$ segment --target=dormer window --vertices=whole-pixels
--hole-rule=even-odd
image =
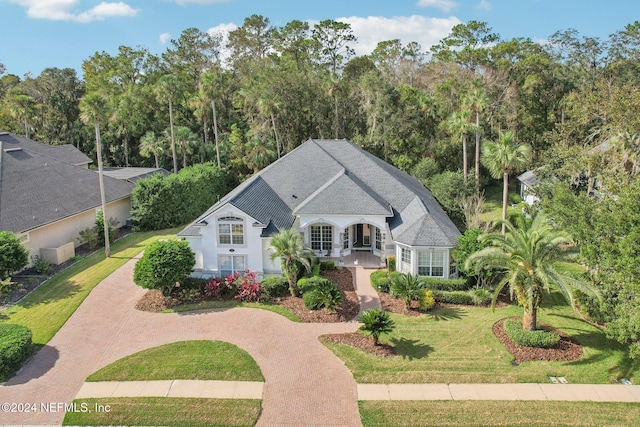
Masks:
[[[226,216],[218,218],[218,240],[220,245],[244,245],[244,222],[242,218],[230,216]]]

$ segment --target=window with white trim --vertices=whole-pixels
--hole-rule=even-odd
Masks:
[[[242,218],[227,216],[229,217],[224,217],[218,218],[218,241],[220,245],[244,245],[244,226]]]
[[[423,276],[440,277],[444,277],[444,252],[438,251],[418,251],[418,274]]]
[[[310,226],[311,236],[311,249],[315,251],[317,250],[324,251],[331,251],[333,243],[333,227],[329,225],[323,225],[319,226]]]
[[[246,269],[246,260],[244,255],[219,255],[219,266],[220,276],[224,277],[232,275],[236,272],[242,274]]]
[[[348,227],[344,229],[343,236],[343,247],[344,249],[348,249],[349,247],[349,231],[350,227]]]
[[[400,257],[401,263],[401,271],[404,272],[411,272],[411,250],[407,248],[401,247],[401,259]]]
[[[377,250],[381,250],[382,244],[382,238],[380,228],[376,227],[375,228],[375,247]]]

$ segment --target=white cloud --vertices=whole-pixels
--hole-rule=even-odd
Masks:
[[[102,2],[84,12],[78,11],[76,7],[78,0],[12,0],[12,2],[26,8],[27,14],[30,18],[52,20],[73,21],[85,23],[102,20],[112,17],[136,16],[139,10],[134,8],[123,2]]]
[[[457,7],[457,3],[452,0],[419,0],[417,4],[420,7],[434,7],[439,9],[444,12],[448,12],[453,8]]]
[[[485,0],[481,0],[476,7],[478,9],[484,10],[488,11],[492,9],[492,5],[489,1]]]
[[[221,36],[221,44],[220,59],[223,64],[226,64],[230,56],[230,51],[226,47],[228,40],[228,33],[238,28],[238,25],[231,23],[223,23],[216,26],[212,27],[207,30],[207,33],[213,36]]]
[[[456,17],[444,18],[432,18],[416,15],[412,16],[401,16],[389,18],[372,16],[368,17],[349,17],[335,19],[339,21],[349,23],[358,40],[357,44],[353,47],[358,55],[370,54],[375,48],[379,42],[398,38],[404,44],[414,41],[419,43],[424,50],[438,43],[442,38],[446,37],[454,26],[462,22]]]
[[[160,34],[159,39],[161,44],[166,44],[171,38],[171,34],[167,32],[165,33]]]

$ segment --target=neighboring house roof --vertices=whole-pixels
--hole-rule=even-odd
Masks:
[[[78,166],[85,166],[92,162],[91,159],[71,144],[59,145],[51,145],[45,144],[32,140],[7,132],[0,132],[0,140],[3,143],[4,149],[21,148],[35,153],[53,158],[59,161]]]
[[[530,170],[525,172],[517,177],[517,179],[528,187],[531,188],[540,182],[539,181],[535,176],[534,171]]]
[[[0,229],[18,233],[28,231],[91,209],[95,209],[101,205],[98,176],[94,171],[59,159],[50,155],[52,151],[39,146],[43,144],[6,134],[0,134]],[[110,202],[130,196],[134,186],[132,183],[104,176],[106,201]],[[73,155],[74,159],[80,159],[81,155]],[[69,155],[73,150],[65,149]]]
[[[308,141],[253,176],[221,199],[190,226],[180,233],[181,236],[194,235],[196,229],[209,215],[228,203],[242,210],[265,226],[264,235],[292,227],[297,215],[382,215],[387,217],[394,241],[415,246],[454,246],[460,233],[429,191],[416,179],[353,144],[346,140],[312,140]]]
[[[172,173],[162,168],[127,167],[105,167],[103,170],[104,175],[117,179],[124,180],[134,183],[141,179],[143,179],[158,174],[165,176],[167,176]]]

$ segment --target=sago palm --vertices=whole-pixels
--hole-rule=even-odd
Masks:
[[[465,264],[466,270],[474,266],[478,274],[486,268],[501,272],[504,276],[498,285],[493,296],[492,305],[494,307],[497,297],[504,287],[508,286],[511,294],[516,296],[518,303],[524,308],[523,330],[535,330],[537,323],[537,311],[544,291],[549,292],[552,287],[560,290],[567,300],[573,305],[572,290],[577,289],[587,294],[599,296],[597,290],[585,281],[571,275],[564,271],[560,263],[573,261],[578,252],[568,235],[554,229],[541,214],[534,214],[530,220],[521,213],[515,217],[515,224],[504,221],[499,221],[506,226],[506,233],[495,232],[479,236],[479,240],[490,245],[468,257]]]

